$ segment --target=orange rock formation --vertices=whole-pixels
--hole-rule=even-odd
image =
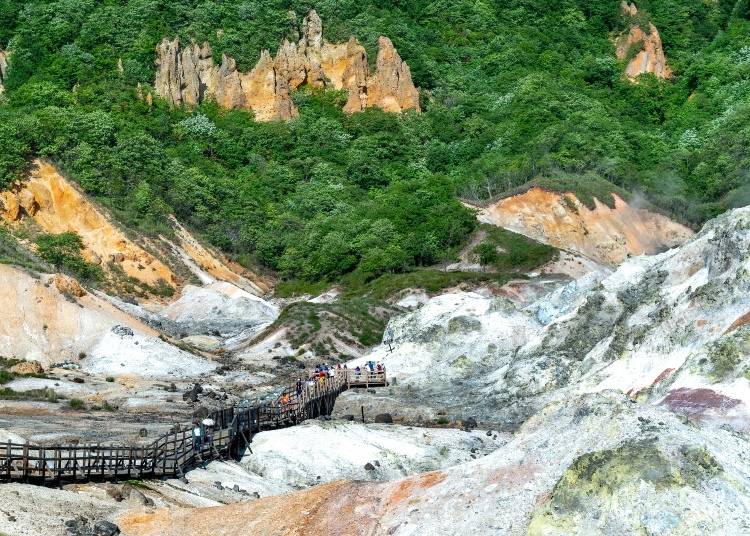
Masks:
[[[53,165],[37,160],[27,180],[15,186],[12,190],[0,193],[0,214],[7,222],[14,222],[25,216],[31,217],[45,232],[56,234],[67,232],[75,232],[80,235],[85,248],[83,254],[87,260],[101,265],[105,270],[110,262],[116,264],[129,276],[141,282],[152,286],[162,281],[174,286],[177,280],[170,268],[128,238],[118,229],[72,184],[65,179]]]
[[[250,73],[238,72],[234,58],[224,55],[220,66],[214,65],[212,49],[208,43],[181,46],[179,39],[169,40],[165,38],[157,47],[157,70],[155,84],[156,93],[175,105],[195,105],[210,97],[223,107],[251,109],[258,120],[290,119],[299,115],[289,93],[305,84],[315,87],[348,90],[348,99],[344,109],[347,113],[361,111],[368,107],[378,107],[390,112],[399,112],[409,109],[419,110],[419,94],[412,81],[408,65],[401,59],[390,40],[384,36],[379,39],[379,48],[375,75],[370,75],[365,49],[353,36],[347,43],[331,44],[322,38],[322,21],[313,9],[303,20],[301,40],[296,44],[284,40],[274,59],[266,49]]]
[[[615,204],[613,209],[595,199],[595,209],[590,209],[583,204],[571,192],[563,195],[533,187],[525,193],[500,200],[480,211],[479,216],[480,221],[500,226],[561,249],[581,254],[599,263],[612,266],[619,264],[630,255],[652,254],[680,244],[692,235],[692,231],[662,215],[631,206],[613,193]]]
[[[649,73],[663,79],[671,77],[671,71],[667,63],[659,33],[655,26],[649,21],[648,32],[644,31],[638,23],[634,21],[631,25],[628,34],[620,37],[616,43],[616,55],[619,60],[623,60],[627,58],[632,47],[639,47],[639,51],[628,63],[625,73],[628,78],[633,79],[642,74]],[[638,14],[636,5],[623,2],[621,7],[624,14],[632,18]]]
[[[7,75],[9,53],[8,53],[0,49],[0,94],[4,93],[4,81]]]

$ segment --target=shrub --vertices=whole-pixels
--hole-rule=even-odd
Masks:
[[[40,256],[59,270],[67,272],[85,281],[98,281],[102,279],[101,269],[96,265],[86,262],[81,255],[84,246],[79,234],[72,232],[57,234],[42,234],[36,238],[37,250]]]
[[[85,408],[85,403],[81,400],[77,398],[74,398],[70,399],[68,404],[71,409],[77,410],[81,410]]]

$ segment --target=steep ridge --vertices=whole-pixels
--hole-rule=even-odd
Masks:
[[[616,42],[616,56],[618,60],[628,60],[625,72],[626,76],[632,80],[640,75],[650,73],[661,79],[671,78],[672,74],[667,62],[658,29],[649,21],[647,31],[635,19],[638,15],[638,11],[634,3],[623,2],[621,8],[624,16],[632,20],[628,33],[619,37]]]
[[[244,268],[205,246],[174,218],[169,217],[175,233],[176,242],[161,236],[171,254],[159,258],[133,241],[121,230],[71,182],[64,178],[52,164],[37,159],[27,178],[14,184],[10,189],[0,193],[0,217],[11,227],[17,226],[26,218],[30,218],[46,233],[76,232],[81,238],[85,247],[83,254],[86,259],[99,265],[110,274],[121,270],[125,275],[153,288],[163,284],[178,288],[185,284],[184,273],[191,272],[205,285],[218,281],[230,283],[257,296],[265,295],[270,289],[270,282]]]
[[[192,235],[174,216],[170,216],[170,221],[174,229],[177,245],[165,237],[161,237],[182,260],[199,280],[205,285],[220,281],[230,283],[252,294],[259,296],[266,294],[270,289],[270,282],[248,271],[238,264],[227,258],[219,252],[210,250]]]
[[[274,59],[267,50],[262,51],[259,61],[249,73],[238,72],[234,58],[224,55],[220,67],[214,64],[212,47],[207,43],[182,46],[177,38],[170,40],[165,38],[157,47],[155,91],[174,105],[194,106],[207,99],[214,99],[221,107],[252,109],[257,119],[263,121],[296,118],[297,110],[291,98],[291,92],[303,85],[349,91],[344,111],[350,112],[361,111],[368,107],[378,107],[390,112],[399,112],[409,109],[419,110],[419,94],[412,81],[408,65],[401,59],[388,37],[380,37],[375,73],[370,75],[365,48],[353,37],[344,44],[330,44],[322,38],[322,21],[313,9],[303,20],[301,40],[296,44],[284,40]]]
[[[614,209],[595,199],[595,209],[590,209],[570,193],[562,194],[546,191],[535,187],[524,193],[503,199],[480,210],[478,216],[479,221],[500,226],[563,250],[575,252],[604,265],[615,266],[631,255],[653,254],[681,243],[692,235],[692,231],[662,215],[632,206],[613,193]]]
[[[115,267],[120,268],[127,276],[152,287],[163,284],[175,287],[178,281],[174,273],[169,267],[129,239],[122,231],[115,227],[103,213],[85,198],[81,192],[61,175],[53,165],[38,159],[27,179],[0,195],[0,202],[4,207],[0,214],[8,222],[15,222],[25,217],[30,217],[47,233],[75,232],[80,235],[85,247],[83,254],[88,261],[101,265],[103,269],[111,271]]]

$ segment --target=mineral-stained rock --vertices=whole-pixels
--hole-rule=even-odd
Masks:
[[[235,59],[224,55],[220,66],[214,65],[211,48],[208,43],[182,46],[177,39],[171,40],[165,38],[157,47],[157,71],[155,85],[156,93],[175,105],[196,105],[206,99],[214,99],[221,107],[253,110],[257,119],[263,121],[294,118],[299,115],[289,93],[304,85],[315,87],[347,90],[349,94],[344,110],[348,112],[361,111],[368,107],[379,107],[387,111],[398,112],[409,109],[419,110],[419,94],[412,81],[408,66],[403,62],[388,37],[380,37],[376,73],[370,77],[365,48],[353,37],[346,43],[334,44],[325,42],[322,36],[322,21],[313,9],[303,20],[301,38],[297,44],[284,40],[274,58],[267,50],[262,51],[256,66],[246,74],[237,70]]]
[[[10,372],[21,375],[39,374],[45,371],[42,366],[38,361],[25,361],[15,365],[10,368]]]
[[[0,94],[4,93],[4,81],[7,75],[8,65],[8,61],[9,53],[0,49]]]
[[[87,293],[75,279],[61,274],[56,274],[53,278],[55,286],[59,292],[65,295],[79,298],[85,296]]]
[[[9,221],[16,221],[20,216],[20,204],[17,196],[11,192],[8,191],[4,192],[0,192],[0,213],[5,220]]]
[[[634,20],[631,24],[628,34],[620,37],[616,44],[616,55],[619,60],[625,60],[631,55],[632,47],[638,47],[638,52],[629,60],[625,73],[628,78],[633,79],[642,74],[650,73],[662,79],[669,78],[672,73],[667,63],[659,33],[655,26],[649,21],[647,33],[640,24]],[[636,6],[623,1],[621,8],[624,14],[632,18],[638,14]]]
[[[419,110],[419,94],[413,84],[409,67],[399,56],[389,38],[380,36],[376,74],[368,81],[367,92],[367,107],[377,107],[390,112],[400,112],[407,109],[414,109]]]

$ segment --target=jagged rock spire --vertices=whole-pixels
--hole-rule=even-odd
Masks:
[[[4,82],[7,76],[8,64],[8,59],[10,54],[6,51],[0,50],[0,94],[4,93]]]
[[[671,77],[671,70],[668,65],[659,33],[655,26],[649,21],[647,33],[643,30],[640,24],[633,20],[627,35],[620,36],[616,44],[616,55],[619,60],[627,59],[631,54],[631,47],[641,47],[631,59],[626,67],[625,73],[628,78],[633,79],[642,74],[650,73],[662,79]],[[621,8],[624,15],[632,19],[639,13],[635,4],[622,1]]]
[[[220,67],[214,64],[210,45],[193,43],[183,47],[177,39],[171,40],[165,38],[157,47],[157,70],[155,84],[156,93],[175,105],[195,105],[207,98],[215,99],[222,107],[252,109],[258,120],[289,119],[297,116],[297,111],[291,99],[290,92],[306,84],[316,87],[348,90],[349,97],[344,109],[348,112],[361,111],[368,107],[379,107],[392,113],[410,109],[419,110],[419,94],[412,81],[409,68],[401,59],[389,38],[381,37],[375,75],[370,76],[365,48],[353,37],[346,43],[332,44],[323,40],[322,21],[315,11],[311,10],[303,19],[301,37],[297,44],[284,40],[274,59],[268,51],[262,51],[259,61],[249,73],[238,72],[234,58],[224,55]]]

